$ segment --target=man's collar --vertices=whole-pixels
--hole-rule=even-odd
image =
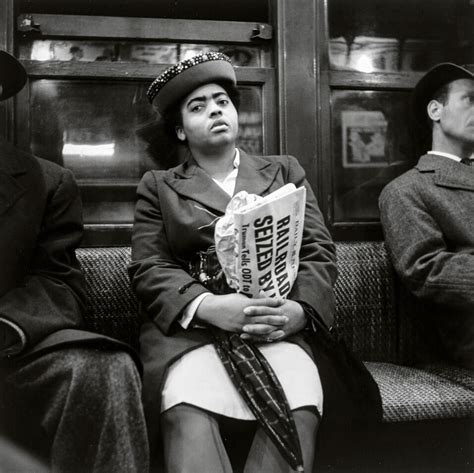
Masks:
[[[461,158],[453,154],[439,151],[435,151],[431,150],[433,151],[428,151],[427,154],[434,155],[436,155],[451,159],[455,161],[460,162],[461,160]]]
[[[474,168],[460,164],[454,160],[435,154],[427,154],[420,157],[420,159],[415,167],[420,173],[433,173],[433,182],[439,186],[474,191]]]

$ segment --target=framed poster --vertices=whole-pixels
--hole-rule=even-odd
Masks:
[[[341,111],[342,123],[342,141],[343,167],[371,167],[386,166],[389,161],[386,151],[387,125],[387,121],[382,111]]]

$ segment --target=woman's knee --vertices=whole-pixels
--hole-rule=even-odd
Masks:
[[[172,432],[182,438],[185,436],[192,438],[202,438],[202,436],[208,436],[219,429],[217,421],[213,415],[199,408],[185,404],[179,404],[171,408],[161,414],[161,424],[163,432]]]
[[[318,429],[320,421],[320,417],[317,409],[312,406],[308,406],[294,410],[293,415],[299,436],[301,441],[306,441],[310,439],[315,440]]]

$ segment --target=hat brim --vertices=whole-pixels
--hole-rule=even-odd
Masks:
[[[437,91],[449,83],[459,79],[474,79],[474,74],[465,68],[452,63],[441,63],[429,70],[416,85],[413,91],[412,98],[412,107],[416,122],[420,125],[428,125],[427,106]]]
[[[0,51],[0,83],[2,86],[2,92],[0,96],[0,100],[6,100],[19,92],[24,86],[26,84],[27,76],[26,72],[23,66],[15,57],[4,51]]]
[[[165,114],[173,105],[178,103],[194,90],[202,85],[214,82],[228,82],[236,85],[236,78],[233,66],[228,61],[208,61],[189,68],[181,72],[167,83],[162,88],[154,99],[153,104],[161,115]]]

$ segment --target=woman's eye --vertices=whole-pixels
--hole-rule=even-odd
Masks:
[[[198,112],[202,109],[202,105],[196,105],[191,108],[191,112]]]

